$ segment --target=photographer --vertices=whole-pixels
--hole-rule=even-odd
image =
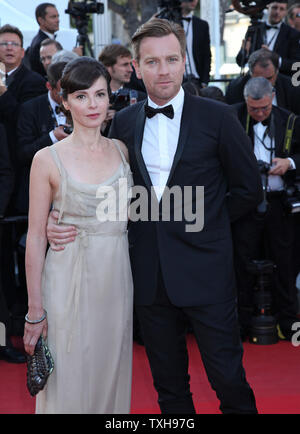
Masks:
[[[275,52],[280,56],[279,63],[279,71],[282,73],[290,76],[293,73],[292,68],[293,63],[300,61],[300,48],[299,50],[300,33],[283,22],[287,13],[288,1],[286,0],[280,0],[267,5],[268,13],[268,17],[267,22],[257,22],[254,26],[254,31],[252,36],[250,36],[249,29],[252,33],[253,26],[249,27],[246,34],[241,48],[236,58],[236,61],[239,66],[244,67],[247,63],[251,53],[261,48],[265,48]],[[256,40],[253,45],[252,37]]]
[[[111,122],[116,112],[134,103],[145,99],[147,94],[124,86],[130,82],[133,71],[133,67],[131,66],[132,56],[130,50],[124,46],[119,44],[112,44],[106,46],[99,55],[98,60],[102,62],[108,71],[111,78],[110,86],[112,93],[111,104],[106,121],[105,129],[102,134],[107,136]]]
[[[58,141],[68,136],[68,133],[64,131],[67,122],[65,114],[60,109],[61,98],[60,91],[60,79],[66,62],[58,62],[50,65],[48,69],[48,83],[47,81],[48,94],[35,98],[22,105],[20,110],[20,114],[17,126],[18,141],[17,148],[17,156],[20,163],[20,181],[17,187],[16,207],[21,214],[28,214],[28,202],[29,176],[32,159],[37,151]]]
[[[291,128],[290,113],[278,107],[272,106],[273,92],[271,83],[263,77],[257,77],[249,80],[244,89],[245,102],[235,106],[240,120],[252,142],[255,155],[260,164],[262,177],[266,175],[267,184],[266,189],[266,210],[259,207],[257,211],[237,221],[232,227],[235,252],[235,261],[239,307],[240,323],[244,333],[247,333],[252,315],[254,278],[247,269],[250,260],[267,259],[273,261],[276,267],[273,291],[274,312],[281,331],[286,338],[290,338],[292,334],[291,325],[298,320],[297,315],[298,309],[297,294],[293,272],[293,217],[288,211],[286,205],[286,187],[293,183],[295,175],[300,173],[300,119],[294,116],[294,123]],[[286,133],[287,129],[291,130],[292,137],[288,147],[286,139]]]

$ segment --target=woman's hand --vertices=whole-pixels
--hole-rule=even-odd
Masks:
[[[47,318],[45,318],[42,322],[35,324],[31,324],[27,322],[25,322],[24,334],[23,339],[25,351],[30,355],[33,355],[36,344],[40,336],[42,335],[45,340],[47,337],[48,329],[48,325]],[[29,319],[34,319],[36,318],[31,317],[28,312],[28,315]]]

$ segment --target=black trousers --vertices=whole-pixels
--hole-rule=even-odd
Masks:
[[[151,369],[155,387],[158,393],[158,401],[163,414],[193,414],[195,410],[190,390],[188,370],[188,354],[186,344],[186,317],[192,326],[203,361],[208,378],[220,401],[220,408],[223,413],[257,413],[254,395],[245,377],[245,373],[242,364],[243,351],[239,333],[235,300],[231,300],[227,302],[208,306],[178,308],[171,303],[167,295],[162,276],[160,271],[158,279],[157,296],[154,304],[149,306],[136,306],[136,310],[140,323],[145,346]]]
[[[3,290],[2,269],[2,267],[0,267],[0,322],[4,324],[6,328],[7,332],[10,324],[10,314],[8,308],[6,299]],[[2,264],[2,256],[3,252],[2,239],[3,228],[1,224],[0,226],[0,264]]]
[[[273,305],[273,311],[284,334],[289,337],[291,333],[291,327],[294,322],[298,320],[297,315],[298,311],[297,290],[295,282],[295,277],[293,253],[294,241],[294,216],[287,215],[283,204],[284,196],[280,194],[270,194],[268,197],[269,206],[266,215],[262,216],[255,214],[248,215],[239,220],[233,227],[233,237],[235,256],[235,264],[238,295],[240,321],[242,326],[248,328],[253,306],[253,289],[256,278],[248,270],[248,265],[251,259],[264,259],[271,260],[276,266],[273,281],[272,293]]]

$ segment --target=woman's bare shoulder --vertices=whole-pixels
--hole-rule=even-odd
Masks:
[[[111,139],[116,142],[117,142],[121,149],[127,161],[128,163],[129,161],[129,155],[127,145],[126,147],[125,143],[118,139]]]

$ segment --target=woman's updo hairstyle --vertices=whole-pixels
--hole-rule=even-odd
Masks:
[[[69,62],[64,69],[61,81],[61,87],[63,100],[67,100],[67,95],[74,93],[75,91],[82,90],[90,88],[97,79],[101,77],[104,77],[107,83],[108,93],[109,99],[111,95],[110,83],[111,79],[109,74],[104,65],[99,61],[87,56],[83,56],[75,59]]]

